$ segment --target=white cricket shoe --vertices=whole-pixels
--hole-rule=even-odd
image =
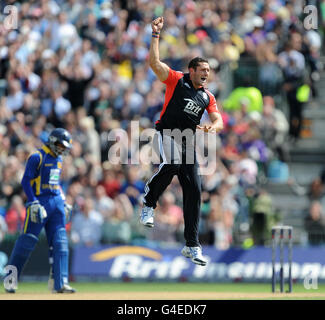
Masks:
[[[202,251],[201,247],[197,246],[198,247],[192,247],[184,246],[184,247],[181,252],[183,256],[187,257],[185,258],[190,258],[192,262],[198,265],[205,266],[207,263],[207,261],[205,261],[202,255]]]
[[[151,227],[150,228],[154,227],[154,209],[151,207],[144,206],[142,209],[140,217],[140,223],[147,227]]]
[[[75,293],[76,291],[75,289],[71,287],[67,284],[64,284],[62,288],[58,290],[54,290],[51,292],[56,293]]]

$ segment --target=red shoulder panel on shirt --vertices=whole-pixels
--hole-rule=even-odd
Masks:
[[[164,81],[162,82],[168,86],[176,86],[177,83],[179,79],[183,77],[185,75],[182,72],[176,71],[170,68],[169,67],[169,71],[167,79]]]
[[[209,95],[210,101],[208,107],[206,109],[208,113],[217,112],[219,112],[217,105],[216,100],[214,96],[209,90],[205,89],[205,92]]]
[[[166,110],[168,104],[173,95],[175,88],[179,80],[180,79],[185,75],[181,72],[173,70],[170,67],[168,77],[163,83],[166,84],[165,100],[164,103],[163,108],[160,114],[160,120]]]

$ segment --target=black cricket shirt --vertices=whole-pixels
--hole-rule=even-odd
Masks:
[[[203,87],[195,89],[190,78],[189,73],[184,74],[184,73],[169,69],[168,78],[162,83],[166,84],[165,101],[160,115],[160,119],[156,121],[156,130],[161,131],[164,129],[178,129],[182,130],[189,129],[196,130],[196,126],[200,124],[201,117],[206,109],[208,113],[219,112],[217,106],[215,98],[212,93]]]

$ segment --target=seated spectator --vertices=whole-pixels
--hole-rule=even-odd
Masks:
[[[174,195],[170,192],[166,191],[162,196],[160,201],[156,209],[155,220],[155,227],[149,231],[148,238],[149,240],[166,242],[171,243],[176,243],[178,239],[177,233],[183,232],[183,213],[182,209],[175,204],[175,199]]]
[[[121,194],[115,199],[113,208],[111,211],[107,211],[104,215],[104,220],[101,231],[101,243],[106,244],[126,244],[130,242],[132,235],[131,225],[129,221],[130,221],[133,210],[131,203],[125,195]]]
[[[86,137],[86,141],[85,145],[83,149],[85,153],[90,153],[98,163],[101,159],[100,138],[98,133],[95,129],[95,123],[93,117],[85,117],[80,120],[80,128],[85,136]]]
[[[176,203],[176,199],[173,193],[169,191],[167,191],[167,192],[163,194],[161,200],[161,204],[159,208],[159,212],[167,219],[169,224],[173,225],[179,228],[183,225],[183,210],[179,206],[174,203]]]
[[[84,199],[80,199],[81,202],[80,207],[80,211],[76,212],[73,217],[71,223],[71,240],[73,245],[77,245],[90,246],[99,245],[101,237],[101,229],[103,222],[103,217],[98,211],[94,210],[94,201],[90,196]]]
[[[240,54],[240,53],[238,49],[232,42],[231,35],[227,33],[222,33],[220,36],[220,42],[215,45],[215,52],[217,60],[221,63],[230,62],[235,62],[239,60]]]
[[[320,200],[324,197],[325,193],[325,189],[324,184],[321,179],[320,177],[316,177],[311,183],[307,192],[307,194],[308,198],[312,201],[316,200]]]
[[[267,244],[267,239],[268,241],[272,226],[277,222],[277,218],[273,209],[273,204],[271,196],[264,190],[260,190],[255,196],[252,201],[251,222],[251,229],[254,245],[263,245]]]
[[[6,99],[6,105],[8,109],[12,111],[16,111],[22,108],[24,100],[24,94],[22,90],[20,82],[18,80],[14,80],[9,83],[9,94]]]
[[[325,244],[325,225],[324,212],[322,207],[319,201],[312,201],[308,209],[308,213],[305,219],[305,228],[307,232],[308,236],[308,241],[310,245],[320,245]]]
[[[6,224],[7,222],[8,232],[10,234],[14,234],[18,233],[22,231],[25,218],[26,214],[26,209],[24,205],[24,203],[21,197],[17,195],[16,195],[12,198],[11,205],[6,213],[5,218]]]
[[[252,18],[253,30],[253,31],[247,34],[244,39],[246,52],[249,56],[255,57],[257,48],[259,44],[264,42],[265,40],[266,35],[264,29],[263,31],[264,21],[260,16],[256,16]]]
[[[234,133],[229,133],[226,138],[226,141],[222,149],[221,154],[221,155],[225,162],[226,161],[237,161],[240,159],[240,155],[239,146],[240,142],[238,136]]]
[[[244,149],[241,153],[241,160],[235,163],[232,167],[232,169],[235,174],[239,180],[241,185],[245,187],[246,186],[251,186],[256,184],[256,180],[258,173],[258,167],[256,161],[248,157],[247,153]]]
[[[117,178],[117,174],[114,170],[113,166],[107,161],[108,162],[103,163],[103,178],[100,184],[104,186],[107,196],[108,196],[113,199],[116,197],[120,190],[121,186],[120,182]]]
[[[220,185],[223,180],[227,177],[229,173],[226,167],[221,160],[220,160],[216,162],[215,172],[209,175],[206,175],[202,176],[202,189],[211,193],[215,192]],[[222,159],[223,161],[226,159]]]
[[[107,215],[109,216],[113,212],[115,205],[114,201],[109,197],[106,195],[106,191],[104,187],[102,185],[98,185],[95,190],[95,210],[99,212],[103,215]]]
[[[210,206],[211,210],[208,218],[208,224],[213,234],[213,244],[216,248],[221,250],[225,250],[229,248],[232,242],[233,238],[232,234],[233,222],[233,216],[230,210],[223,208],[221,198],[219,195],[215,194],[210,197]]]
[[[286,139],[288,135],[289,125],[285,115],[281,110],[275,107],[274,99],[270,96],[265,96],[263,99],[263,115],[259,123],[259,127],[263,140],[272,151],[274,155],[284,162],[289,162],[289,153],[287,149]]]
[[[257,128],[251,127],[241,138],[241,144],[243,149],[247,151],[249,157],[260,163],[266,163],[269,155],[268,150],[263,140],[261,140],[261,136],[259,131]]]
[[[120,192],[126,194],[134,207],[138,204],[140,197],[140,195],[144,193],[144,191],[145,183],[141,180],[139,178],[139,171],[138,167],[134,166],[130,166],[127,170],[126,177],[126,181],[122,184]]]
[[[6,164],[3,168],[1,175],[0,194],[0,199],[2,198],[6,200],[6,204],[8,205],[14,195],[18,194],[22,189],[20,182],[20,180],[22,177],[22,170],[21,172],[22,164],[18,163],[18,159],[14,156],[10,156],[7,160]]]
[[[0,245],[1,243],[4,239],[7,232],[7,226],[4,218],[1,214],[0,217]]]

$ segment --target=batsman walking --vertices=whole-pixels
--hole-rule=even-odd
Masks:
[[[159,59],[159,39],[164,20],[162,16],[152,21],[152,38],[149,55],[150,66],[159,80],[166,84],[165,100],[159,119],[155,125],[157,131],[160,157],[161,161],[158,170],[151,178],[146,185],[140,221],[145,226],[154,227],[154,210],[160,196],[171,182],[173,177],[177,175],[183,191],[184,233],[186,244],[182,250],[184,256],[191,259],[193,263],[203,266],[207,264],[202,255],[202,250],[199,242],[198,231],[200,215],[201,193],[201,182],[198,170],[199,170],[195,152],[195,132],[197,128],[215,134],[223,130],[223,122],[214,97],[204,86],[206,86],[210,70],[208,60],[198,57],[191,60],[188,65],[189,73],[184,73],[173,70]],[[211,124],[200,126],[200,121],[205,109],[208,113]]]
[[[65,197],[60,186],[60,175],[62,167],[63,156],[68,154],[72,146],[72,140],[68,131],[62,128],[57,128],[50,133],[48,141],[42,148],[29,156],[22,181],[22,186],[27,196],[28,200],[26,204],[27,212],[23,231],[16,242],[9,261],[8,265],[16,267],[19,278],[23,269],[38,241],[38,237],[43,227],[45,228],[50,253],[51,273],[53,277],[54,285],[53,292],[62,293],[73,293],[76,291],[68,285],[68,240],[66,232],[65,225],[70,220],[71,216],[72,207],[65,202]],[[8,293],[15,293],[15,288],[9,289],[5,288]]]

